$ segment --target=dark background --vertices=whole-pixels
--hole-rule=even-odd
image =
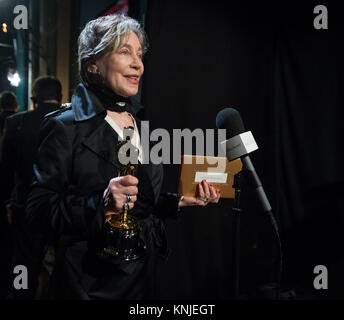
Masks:
[[[280,1],[275,4],[227,1],[154,1],[148,3],[146,27],[151,48],[145,59],[145,71],[142,93],[142,100],[152,129],[156,127],[169,129],[178,128],[214,128],[216,115],[223,107],[234,107],[240,112],[247,130],[251,130],[260,149],[251,155],[280,225],[284,254],[282,290],[293,290],[300,299],[327,299],[342,298],[341,289],[343,285],[343,184],[344,174],[342,165],[343,67],[343,12],[338,4],[325,2],[294,2]],[[168,222],[169,242],[172,252],[168,263],[163,266],[159,284],[161,297],[168,299],[227,299],[231,297],[232,200],[222,200],[218,206],[210,205],[206,208],[185,208],[180,220]],[[254,297],[258,287],[275,281],[278,264],[278,252],[270,221],[260,208],[252,192],[245,186],[243,197],[243,207],[241,231],[241,266],[240,284],[243,297]],[[313,270],[316,265],[324,265],[329,269],[329,290],[314,290],[313,283],[315,276]],[[314,7],[319,4],[326,5],[328,10],[328,30],[317,30],[313,27]],[[165,190],[176,191],[178,167],[172,165],[165,168]]]

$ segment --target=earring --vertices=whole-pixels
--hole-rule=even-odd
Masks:
[[[90,73],[100,75],[100,72],[98,68],[94,69],[93,69],[90,67],[86,70]]]

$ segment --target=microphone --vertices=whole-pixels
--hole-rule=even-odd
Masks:
[[[261,182],[250,159],[249,154],[250,153],[258,149],[258,147],[252,135],[251,131],[245,131],[242,119],[238,111],[233,108],[225,108],[218,113],[216,117],[216,127],[219,129],[226,129],[226,140],[221,143],[229,161],[240,158],[245,169],[245,175],[249,180],[249,182],[253,187],[263,209],[269,216],[276,235],[280,254],[279,269],[277,277],[276,294],[277,299],[279,299],[281,278],[283,266],[283,252],[277,222],[273,216],[272,209]],[[238,258],[236,253],[236,260]]]
[[[225,108],[218,113],[216,117],[216,127],[219,129],[226,129],[226,134],[227,140],[221,142],[222,147],[226,149],[226,156],[229,161],[240,158],[244,166],[246,175],[245,176],[249,178],[249,183],[253,186],[264,211],[267,212],[271,212],[272,208],[266,195],[261,182],[248,154],[258,149],[258,147],[251,132],[252,131],[245,131],[243,122],[239,112],[233,108]]]

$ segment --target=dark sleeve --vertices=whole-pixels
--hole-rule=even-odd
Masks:
[[[163,165],[159,165],[153,170],[152,179],[152,184],[154,191],[157,196],[156,198],[156,202],[155,215],[163,219],[170,218],[175,219],[179,218],[181,210],[182,209],[178,208],[179,198],[176,194],[167,192],[168,193],[161,192],[162,187],[163,183]]]
[[[103,197],[103,189],[88,195],[78,194],[78,190],[72,185],[71,181],[73,157],[72,137],[68,136],[67,132],[67,128],[62,122],[55,118],[49,118],[43,121],[40,131],[39,144],[38,152],[34,166],[34,179],[28,199],[26,209],[28,225],[32,231],[38,234],[53,237],[59,236],[63,234],[77,236],[83,239],[89,240],[96,236],[102,228],[104,218]]]
[[[171,193],[167,192],[169,193],[164,193],[160,194],[158,201],[156,211],[157,209],[157,216],[164,219],[168,218],[177,219],[180,217],[181,210],[182,209],[178,208],[179,198],[177,194]]]
[[[0,171],[1,175],[0,184],[0,192],[1,202],[3,203],[10,198],[11,194],[14,184],[14,173],[15,169],[17,145],[16,140],[16,125],[14,121],[9,119],[6,119],[5,123],[3,139],[2,139],[0,155]]]

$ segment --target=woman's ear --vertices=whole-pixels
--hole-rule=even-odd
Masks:
[[[94,63],[90,64],[87,68],[87,70],[89,73],[96,74],[100,74],[99,68],[98,67],[96,63]]]

